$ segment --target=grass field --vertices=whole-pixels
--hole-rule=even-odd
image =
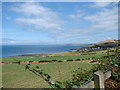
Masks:
[[[62,60],[74,59],[72,60],[79,59],[83,59],[95,57],[98,58],[102,56],[106,55],[105,51],[99,51],[101,52],[97,51],[95,52],[96,54],[85,55],[81,55],[81,54],[82,53],[75,52],[70,52],[66,53],[68,52],[60,53],[50,54],[42,55],[38,55],[26,56],[22,56],[10,57],[6,57],[2,58],[2,61],[5,62],[15,62],[22,61],[20,62],[27,61],[39,61],[44,60],[48,61],[53,60],[60,60],[64,61]],[[44,56],[51,56],[49,55],[53,55],[53,57],[41,57]],[[86,54],[87,53],[83,53],[82,54]],[[94,53],[93,51],[92,53]]]
[[[22,65],[16,64],[3,64],[3,87],[6,88],[43,88],[48,87],[49,89],[49,85],[41,78],[32,73],[32,72],[25,70],[24,66],[26,65],[24,64],[20,64]],[[71,78],[72,74],[72,71],[78,68],[79,66],[82,69],[86,70],[90,70],[92,68],[92,64],[85,62],[63,62],[61,63],[50,63],[44,64],[46,63],[38,64],[33,64],[32,62],[31,66],[33,67],[37,66],[41,67],[39,68],[50,74],[52,78],[52,80],[61,80],[63,81],[68,79]],[[59,73],[60,70],[60,75]]]
[[[57,63],[59,62],[49,63],[29,63],[31,64],[30,66],[34,68],[34,67],[39,66],[40,69],[46,72],[51,76],[53,81],[56,80],[62,80],[62,81],[70,79],[72,75],[72,71],[78,69],[76,68],[80,68],[84,70],[88,70],[92,69],[93,64],[95,64],[96,63],[91,63],[85,58],[93,58],[91,57],[100,58],[102,56],[106,56],[106,50],[96,50],[98,51],[87,52],[81,53],[83,52],[74,52],[76,51],[70,52],[65,52],[49,54],[40,55],[22,56],[10,57],[6,57],[2,58],[2,62],[12,62],[25,61],[35,61],[48,60],[46,61],[55,60],[67,60],[72,59],[74,60],[71,62],[63,62]],[[50,86],[41,78],[37,76],[33,73],[29,71],[25,70],[25,65],[28,63],[14,64],[5,64],[3,63],[2,66],[2,75],[3,75],[2,79],[2,83],[4,88],[49,88]],[[78,61],[74,61],[76,59],[84,59],[86,60]],[[92,54],[93,53],[95,54]],[[86,55],[87,54],[89,55]],[[46,57],[43,57],[44,56]]]

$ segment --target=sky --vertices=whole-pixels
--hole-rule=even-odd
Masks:
[[[106,40],[113,40],[118,39],[118,10],[117,3],[109,2],[2,2],[2,42],[0,42],[0,44],[11,45],[42,45],[63,44],[83,44],[94,43]]]

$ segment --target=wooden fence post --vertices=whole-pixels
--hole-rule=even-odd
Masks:
[[[91,81],[86,84],[85,84],[79,88],[83,89],[81,88],[85,89],[83,88],[88,88],[92,89],[95,88],[95,90],[104,90],[105,86],[104,85],[105,80],[110,78],[111,76],[111,71],[106,71],[108,72],[104,73],[102,71],[98,71],[94,73],[94,78],[93,76],[94,81]]]
[[[104,88],[104,75],[102,71],[98,71],[94,73],[94,86],[95,90],[104,90],[105,86]]]

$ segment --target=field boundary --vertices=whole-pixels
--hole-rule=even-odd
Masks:
[[[103,88],[101,89],[105,88],[104,81],[105,83],[105,80],[109,79],[111,76],[111,71],[106,71],[108,72],[104,73],[102,71],[98,71],[94,73],[93,80],[95,81],[91,81],[87,83],[80,87],[78,88],[92,88],[93,89],[94,88],[98,90],[98,88]]]

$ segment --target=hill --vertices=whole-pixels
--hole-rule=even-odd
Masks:
[[[100,49],[107,48],[111,48],[115,47],[118,43],[118,40],[107,40],[103,41],[90,45],[87,46],[80,49]]]

